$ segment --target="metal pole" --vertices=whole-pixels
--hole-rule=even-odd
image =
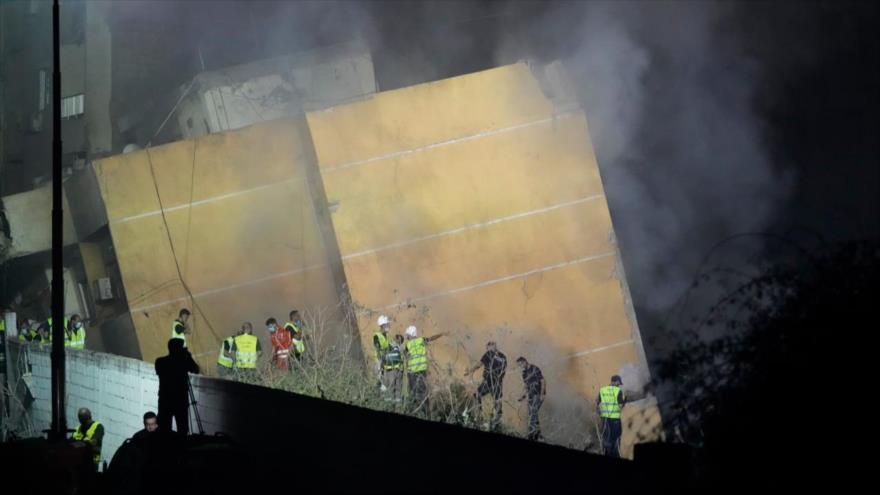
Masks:
[[[62,175],[61,104],[60,42],[59,1],[53,0],[53,91],[52,112],[53,120],[52,165],[52,273],[51,290],[52,306],[51,310],[52,316],[51,379],[52,421],[49,439],[55,441],[64,440],[67,432],[65,408],[64,300],[63,257]]]

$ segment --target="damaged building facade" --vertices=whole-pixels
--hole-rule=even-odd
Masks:
[[[543,368],[554,395],[565,399],[549,406],[549,414],[562,414],[565,407],[592,408],[599,388],[615,373],[638,395],[650,376],[585,115],[568,85],[561,64],[533,65],[524,62],[387,91],[377,85],[369,48],[360,40],[215,70],[197,71],[191,81],[121,111],[116,103],[113,72],[127,63],[114,61],[105,14],[88,4],[83,15],[83,34],[66,51],[74,67],[77,56],[106,61],[110,71],[94,83],[65,74],[68,115],[65,132],[66,259],[69,313],[85,314],[90,321],[88,348],[151,362],[164,353],[171,322],[181,307],[193,309],[193,334],[187,343],[203,368],[212,370],[220,343],[245,320],[260,325],[270,315],[283,320],[291,308],[329,315],[330,328],[353,334],[368,357],[378,314],[391,315],[395,334],[414,323],[424,335],[448,331],[451,337],[432,344],[433,373],[460,374],[481,355],[486,340],[495,340],[511,360],[522,354]],[[49,269],[48,185],[34,177],[31,182],[3,188],[3,205],[10,234],[5,263],[23,279]],[[25,127],[3,126],[4,182],[10,167],[46,159],[21,155],[33,145],[12,146],[11,132],[36,132],[48,151],[49,131],[33,129],[34,115],[11,118]],[[625,453],[642,437],[655,435],[660,421],[655,402],[647,397],[624,409],[624,420],[640,418],[623,439]],[[48,297],[42,287],[19,285],[9,304],[24,318],[46,313]],[[505,397],[518,397],[521,385],[512,368],[505,383]],[[352,306],[358,318],[349,325],[340,325],[339,307]],[[521,422],[513,407],[506,408],[507,420]]]

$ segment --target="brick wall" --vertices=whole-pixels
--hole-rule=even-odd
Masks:
[[[75,428],[78,423],[76,413],[78,408],[87,406],[92,412],[93,418],[105,426],[103,457],[109,461],[119,446],[136,431],[142,428],[142,414],[148,410],[157,411],[158,380],[152,364],[133,359],[90,351],[67,350],[66,371],[66,412],[68,428]],[[51,426],[51,375],[49,346],[35,345],[24,345],[10,341],[10,375],[15,381],[30,363],[31,381],[30,391],[34,400],[27,405],[27,412],[32,428],[38,432]]]

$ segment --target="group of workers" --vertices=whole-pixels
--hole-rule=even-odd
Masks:
[[[447,334],[442,333],[428,337],[419,337],[417,328],[411,324],[404,332],[405,337],[397,334],[390,338],[388,334],[392,323],[388,316],[382,314],[377,321],[378,329],[373,336],[376,365],[381,390],[390,394],[391,400],[400,401],[403,373],[405,369],[409,392],[408,398],[415,411],[423,404],[427,404],[427,377],[428,363],[427,344]],[[492,417],[487,426],[494,431],[500,427],[502,412],[503,385],[508,363],[506,355],[499,350],[495,341],[489,341],[486,345],[486,350],[479,361],[465,371],[465,376],[469,376],[482,367],[482,380],[472,397],[472,409],[482,411],[482,399],[489,394],[494,400]],[[625,398],[621,388],[622,380],[617,374],[611,377],[611,384],[601,387],[597,403],[597,411],[600,417],[603,448],[607,455],[619,458],[619,446],[622,429],[620,417]],[[523,392],[518,401],[527,401],[528,413],[527,437],[531,440],[541,440],[539,413],[547,394],[547,383],[541,369],[521,355],[515,361],[522,374]],[[466,419],[470,417],[469,408],[463,413]]]
[[[403,335],[388,336],[392,320],[382,314],[377,320],[378,330],[372,335],[380,390],[388,395],[388,400],[401,402],[404,372],[407,379],[409,407],[415,412],[428,409],[427,373],[429,368],[427,347],[429,343],[446,335],[442,333],[425,337],[419,336],[417,326],[409,325]],[[156,371],[160,378],[158,427],[170,431],[173,417],[179,433],[188,433],[187,373],[199,373],[199,368],[189,353],[185,351],[191,313],[184,307],[172,323],[169,356],[157,359]],[[502,415],[503,384],[507,368],[507,356],[490,340],[480,360],[464,372],[467,377],[483,367],[482,380],[472,397],[472,409],[482,410],[482,399],[490,394],[494,400],[493,414],[488,425],[493,431],[499,428]],[[245,321],[237,333],[224,339],[219,350],[217,369],[221,377],[245,377],[256,374],[256,364],[262,352],[259,340],[253,333],[253,324]],[[270,335],[273,368],[288,372],[293,369],[292,360],[300,363],[307,354],[306,338],[302,318],[297,310],[290,310],[288,321],[282,327],[274,317],[266,319],[266,328]],[[625,403],[621,377],[613,375],[610,384],[600,388],[596,406],[600,418],[603,449],[608,456],[619,457],[619,443],[622,432],[621,411]],[[547,383],[540,368],[521,356],[515,360],[522,374],[524,390],[518,401],[528,401],[528,439],[541,440],[539,413],[547,394]],[[79,412],[80,425],[74,434],[74,439],[97,445],[96,464],[100,458],[100,439],[103,435],[103,426],[91,420],[91,412],[83,407]],[[52,317],[44,322],[24,321],[19,336],[20,341],[51,343]],[[78,314],[64,320],[65,347],[84,349],[85,328]],[[465,419],[469,418],[471,406],[464,413]]]
[[[261,345],[258,337],[254,335],[252,322],[244,322],[236,334],[225,338],[220,346],[217,362],[218,375],[223,378],[234,376],[241,377],[248,377],[256,374],[257,363],[262,353]],[[272,349],[272,363],[275,369],[289,371],[293,370],[291,358],[301,362],[306,353],[306,341],[303,322],[297,309],[289,311],[289,320],[281,327],[274,317],[268,318],[265,323],[267,331],[269,332]],[[179,311],[178,318],[172,322],[171,338],[181,340],[186,348],[186,337],[191,332],[188,324],[191,312],[185,308]]]
[[[19,326],[18,339],[22,342],[29,342],[43,344],[51,344],[52,340],[53,317],[50,317],[43,321],[38,321],[30,319],[24,319]],[[69,317],[65,317],[63,325],[64,329],[64,347],[76,349],[84,349],[86,340],[86,331],[84,323],[79,314],[75,314]]]
[[[428,363],[427,344],[447,334],[442,333],[428,337],[419,337],[417,327],[410,325],[404,332],[405,337],[398,334],[389,339],[390,317],[382,315],[377,319],[378,329],[372,337],[381,391],[390,393],[392,401],[400,401],[403,371],[406,370],[410,404],[416,411],[423,403],[427,409],[427,379]],[[483,396],[492,395],[494,402],[494,412],[488,426],[495,431],[500,425],[502,413],[503,382],[507,368],[507,356],[498,350],[496,342],[489,341],[486,346],[486,351],[478,362],[466,371],[466,377],[482,367],[483,371],[482,381],[473,395],[473,408],[480,411]],[[547,392],[546,382],[540,369],[527,361],[526,357],[519,357],[516,361],[522,372],[524,392],[519,401],[528,399],[528,439],[537,440],[541,438],[539,419],[539,411]],[[465,419],[469,418],[469,407],[464,413]]]

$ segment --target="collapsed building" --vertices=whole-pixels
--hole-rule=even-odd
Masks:
[[[258,325],[268,316],[284,318],[292,307],[322,316],[321,323],[338,338],[353,336],[369,358],[377,314],[391,314],[394,334],[413,323],[425,334],[447,331],[451,337],[432,344],[431,356],[441,372],[456,375],[480,356],[486,341],[495,340],[511,360],[522,354],[543,368],[551,388],[549,413],[553,414],[552,397],[566,397],[564,406],[592,408],[599,387],[614,373],[637,395],[650,378],[587,122],[559,63],[544,65],[516,64],[384,92],[377,87],[367,47],[357,42],[201,74],[179,89],[171,114],[160,120],[175,139],[160,146],[131,144],[122,154],[98,153],[91,163],[71,156],[66,183],[67,311],[90,316],[89,348],[150,361],[164,354],[172,320],[182,306],[193,310],[193,334],[188,344],[204,369],[212,369],[221,341],[246,320]],[[10,256],[36,265],[49,247],[47,186],[2,198],[11,234]],[[640,418],[623,439],[625,453],[641,435],[654,432],[660,421],[655,402],[643,399],[624,409],[624,421]],[[517,397],[521,384],[512,371],[505,383],[505,396]],[[343,321],[346,308],[355,309],[356,321]],[[45,217],[47,229],[23,228],[38,222]],[[516,412],[507,407],[508,420],[517,421]]]

